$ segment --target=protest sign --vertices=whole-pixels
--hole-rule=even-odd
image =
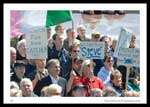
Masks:
[[[80,51],[80,56],[84,59],[103,59],[104,57],[104,45],[105,47],[104,42],[82,42],[84,41],[80,42],[80,49],[81,53]]]
[[[38,28],[36,29],[36,28],[34,29],[30,32],[28,33],[26,38],[27,40],[27,59],[40,59],[47,58],[47,32],[45,28]]]
[[[120,48],[119,50],[117,62],[117,65],[134,66],[139,67],[140,63],[140,49],[138,48]]]
[[[135,66],[139,67],[140,65],[140,49],[138,48],[120,48],[118,54],[117,65],[123,65],[127,66],[126,76],[125,89],[126,90],[127,90],[128,80],[130,72],[130,68],[131,66]]]
[[[117,44],[115,49],[114,56],[117,57],[118,57],[118,52],[120,48],[128,48],[129,46],[132,34],[132,30],[131,32],[129,29],[122,27],[120,32],[120,36],[119,36]]]

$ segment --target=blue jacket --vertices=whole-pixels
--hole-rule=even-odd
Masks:
[[[63,48],[62,47],[60,51],[57,51],[55,45],[53,47],[49,47],[48,50],[48,60],[53,59],[58,59],[60,63],[61,69],[60,76],[65,78],[67,81],[69,78],[71,69],[71,65],[70,56],[68,52],[69,51],[67,51]]]

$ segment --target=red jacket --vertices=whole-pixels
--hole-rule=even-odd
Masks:
[[[99,88],[103,90],[104,88],[104,84],[103,83],[98,77],[94,76],[93,76],[91,80],[92,82],[92,88],[90,84],[91,83],[89,79],[90,78],[84,77],[86,76],[82,76],[80,77],[76,77],[73,82],[73,85],[78,84],[82,84],[88,87],[88,91],[86,95],[86,96],[90,96],[90,89],[93,88]]]

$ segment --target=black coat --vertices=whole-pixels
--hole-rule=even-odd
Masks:
[[[48,86],[53,83],[52,82],[52,81],[49,75],[47,76],[44,78],[43,78],[37,82],[37,83],[34,89],[34,93],[38,95],[39,97],[41,95],[41,91],[43,87]],[[58,84],[59,85],[61,86],[63,91],[62,94],[65,95],[66,93],[66,83],[67,83],[66,79],[65,79],[61,77],[59,77]]]

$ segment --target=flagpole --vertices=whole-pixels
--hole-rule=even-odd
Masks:
[[[72,26],[72,30],[75,30],[74,29],[74,24],[73,20],[72,11],[70,9],[70,13],[72,21],[71,20],[72,24],[71,22]],[[72,71],[73,69],[74,59],[72,57]],[[73,31],[72,32],[72,39],[73,37]],[[73,44],[73,39],[72,41],[72,46]]]
[[[72,12],[70,9],[70,13],[72,21],[72,29],[74,29],[74,25]]]

